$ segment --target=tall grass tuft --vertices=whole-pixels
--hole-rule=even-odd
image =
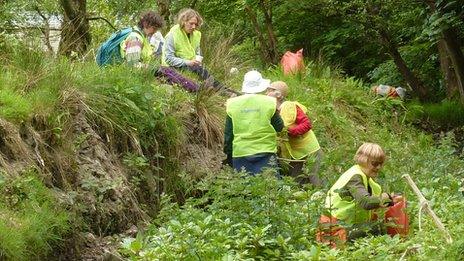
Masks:
[[[213,89],[203,89],[194,97],[193,105],[195,109],[194,114],[194,119],[197,120],[197,131],[194,135],[194,139],[198,141],[199,143],[204,144],[209,148],[214,148],[223,142],[223,130],[225,115],[223,107],[223,102],[219,99],[217,92]]]
[[[445,100],[440,103],[434,104],[412,104],[409,106],[420,106],[420,110],[415,109],[415,113],[413,116],[417,122],[417,120],[424,122],[429,125],[432,129],[445,131],[450,130],[454,128],[464,126],[464,105],[463,105],[456,101]]]
[[[219,30],[215,30],[215,25],[210,25],[202,40],[202,49],[204,58],[204,62],[206,66],[211,72],[212,75],[226,86],[230,88],[235,86],[236,78],[230,74],[230,69],[234,67],[242,71],[249,67],[249,62],[244,60],[244,59],[235,53],[232,48],[236,42],[236,39],[240,37],[240,32],[233,28],[229,30],[229,34],[225,35]]]
[[[43,184],[37,177],[35,170],[30,170],[22,174],[24,176],[7,177],[0,173],[0,191],[2,196],[0,200],[0,259],[13,260],[28,260],[45,258],[50,254],[51,250],[59,245],[63,236],[67,233],[69,226],[69,216],[62,208],[58,206],[56,197],[50,189],[46,188]]]

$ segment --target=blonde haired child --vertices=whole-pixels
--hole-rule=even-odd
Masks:
[[[314,185],[323,185],[317,175],[322,155],[318,141],[312,129],[312,125],[311,121],[307,115],[307,108],[303,105],[295,101],[285,101],[288,94],[288,87],[286,83],[282,81],[277,81],[271,83],[267,90],[266,94],[276,98],[278,110],[286,128],[286,132],[281,139],[279,144],[280,150],[279,155],[284,163],[288,162],[289,168],[289,175],[295,178],[301,184],[307,183],[308,181]],[[307,177],[301,176],[303,168],[309,156],[314,154],[316,155],[316,161],[311,174]]]
[[[328,214],[321,216],[320,223],[335,225],[341,220],[347,227],[347,229],[339,227],[335,229],[332,227],[330,232],[322,231],[318,233],[318,239],[324,242],[324,238],[327,234],[336,235],[343,240],[348,240],[363,236],[368,233],[377,234],[382,233],[382,228],[377,222],[375,226],[366,226],[370,221],[376,220],[377,216],[376,210],[380,208],[388,207],[393,205],[393,198],[387,193],[383,192],[381,187],[375,180],[386,159],[385,153],[381,146],[375,143],[364,143],[358,149],[354,157],[356,164],[342,174],[330,189],[327,195],[325,205]]]

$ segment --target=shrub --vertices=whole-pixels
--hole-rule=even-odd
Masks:
[[[461,160],[455,156],[454,141],[451,136],[443,136],[437,144],[432,137],[416,129],[405,120],[413,112],[400,101],[376,98],[369,94],[369,89],[360,81],[351,78],[343,79],[337,71],[308,63],[307,74],[300,78],[286,77],[277,69],[271,69],[265,72],[266,78],[285,80],[290,86],[289,100],[296,100],[308,107],[308,114],[313,123],[313,129],[325,154],[319,175],[328,183],[319,193],[309,186],[302,190],[289,179],[277,180],[269,173],[251,177],[241,177],[236,173],[215,173],[196,187],[206,194],[196,199],[190,199],[182,206],[165,202],[163,210],[150,228],[135,238],[125,238],[120,251],[132,260],[157,258],[170,260],[187,259],[200,259],[213,260],[222,259],[295,260],[378,259],[397,260],[403,257],[425,259],[460,259],[462,242],[458,241],[450,245],[444,245],[442,235],[438,233],[430,218],[423,214],[421,220],[417,219],[418,199],[400,176],[410,174],[454,237],[458,237],[464,230],[464,226],[458,221],[463,218],[461,189],[464,170]],[[343,249],[331,249],[314,241],[317,223],[323,207],[324,194],[340,175],[353,164],[353,156],[358,146],[364,142],[378,142],[385,150],[388,158],[378,180],[386,192],[401,193],[407,197],[409,204],[408,210],[411,222],[411,234],[405,239],[387,236],[361,238]],[[420,221],[422,229],[418,229]],[[458,250],[452,253],[450,249]]]

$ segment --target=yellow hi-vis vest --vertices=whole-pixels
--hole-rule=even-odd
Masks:
[[[276,153],[277,149],[276,132],[271,123],[271,119],[276,111],[276,100],[275,98],[259,94],[247,94],[228,99],[226,106],[226,111],[228,115],[232,120],[233,128],[233,146],[232,157],[241,157],[248,156],[260,153]]]
[[[195,59],[196,53],[196,49],[200,46],[201,36],[201,32],[197,30],[193,31],[189,38],[185,31],[178,25],[173,26],[168,33],[165,38],[167,39],[169,35],[173,35],[174,44],[175,48],[175,56],[187,60],[191,60]],[[165,59],[165,46],[162,52],[162,66],[169,66]]]
[[[281,157],[289,159],[302,159],[320,149],[320,146],[314,132],[311,130],[304,134],[294,137],[289,136],[287,140],[283,140],[280,145],[281,151]],[[303,105],[297,102],[286,101],[281,104],[280,110],[280,114],[283,120],[285,127],[293,127],[297,116],[297,106],[301,108],[305,114],[307,112],[307,108]]]
[[[153,50],[151,45],[150,45],[149,41],[142,31],[141,31],[136,27],[134,27],[132,32],[127,36],[127,38],[120,43],[120,53],[122,58],[125,59],[126,54],[125,51],[128,38],[129,39],[135,37],[141,42],[142,42],[141,59],[144,63],[145,63],[149,62],[152,58],[153,54]]]
[[[362,179],[365,188],[368,189],[368,184],[371,188],[373,196],[380,196],[382,192],[381,186],[372,179],[366,176],[362,171],[360,165],[355,165],[342,174],[329,191],[326,199],[325,206],[328,210],[331,216],[350,224],[364,223],[372,219],[373,210],[366,210],[357,205],[354,199],[350,200],[342,199],[339,194],[338,191],[346,185],[353,176],[360,175]]]

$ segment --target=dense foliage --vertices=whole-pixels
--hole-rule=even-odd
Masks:
[[[289,1],[251,0],[229,1],[164,0],[150,1],[97,0],[23,1],[0,0],[0,259],[23,260],[54,257],[83,259],[79,250],[99,244],[89,239],[124,233],[134,224],[142,232],[117,241],[120,254],[129,259],[212,260],[260,259],[265,260],[406,259],[464,259],[462,190],[464,178],[462,127],[464,115],[459,84],[446,39],[454,41],[455,58],[459,56],[464,37],[463,1],[434,0],[424,1],[333,0]],[[244,73],[250,68],[260,68],[266,77],[287,82],[291,88],[289,99],[298,101],[307,106],[324,153],[320,175],[327,181],[324,188],[300,187],[288,178],[276,179],[270,171],[255,177],[242,176],[227,169],[220,171],[222,134],[225,97],[207,91],[193,94],[154,79],[153,71],[117,66],[101,69],[93,62],[95,49],[113,30],[134,25],[141,10],[154,9],[162,12],[169,26],[175,23],[175,14],[187,5],[196,8],[205,18],[202,47],[208,69],[227,86],[238,90]],[[316,243],[314,238],[325,192],[341,173],[353,164],[352,156],[359,145],[364,141],[377,142],[387,151],[388,160],[379,179],[386,191],[403,193],[408,198],[412,232],[405,238],[383,236],[360,239],[342,249],[332,249]],[[454,242],[447,245],[426,214],[418,215],[419,202],[400,176],[410,174],[453,236]],[[305,48],[306,70],[303,75],[285,77],[277,67],[279,57],[287,50],[294,50]],[[409,89],[408,100],[402,101],[375,97],[369,93],[369,86],[378,83],[403,86]],[[84,44],[65,46],[59,37],[72,30],[75,21],[89,29],[70,42],[86,39]],[[79,9],[77,20],[66,20],[74,8]],[[238,74],[228,73],[233,66],[238,68]],[[407,101],[417,96],[421,101]],[[422,101],[441,102],[428,105]],[[407,69],[397,70],[402,63]],[[434,136],[422,131],[434,131]]]
[[[271,171],[252,178],[228,171],[213,173],[196,186],[205,195],[190,199],[182,206],[170,203],[166,194],[163,210],[150,228],[134,238],[126,238],[122,243],[121,253],[134,260],[148,260],[152,259],[169,260],[187,259],[226,260],[246,259],[275,260],[287,259],[296,260],[332,260],[346,258],[354,260],[368,258],[396,260],[403,256],[408,258],[442,258],[458,260],[463,258],[464,243],[459,236],[463,232],[464,227],[459,221],[462,217],[461,191],[464,166],[460,157],[462,152],[453,147],[454,140],[452,136],[443,136],[437,141],[411,127],[408,122],[411,111],[400,102],[376,98],[367,94],[362,82],[351,79],[341,79],[331,68],[308,65],[306,76],[301,80],[282,76],[278,70],[267,71],[269,78],[286,80],[291,86],[290,100],[294,99],[308,106],[310,116],[314,123],[314,130],[324,150],[324,156],[321,176],[328,182],[324,188],[316,189],[309,187],[301,188],[290,179],[277,180]],[[385,148],[388,156],[387,163],[381,173],[380,181],[385,190],[405,195],[409,201],[408,210],[411,222],[411,234],[405,238],[385,236],[363,238],[341,249],[331,249],[315,242],[318,219],[323,210],[325,192],[341,173],[352,165],[355,150],[364,141],[377,142]],[[427,214],[418,215],[418,200],[401,176],[409,173],[417,183],[435,211],[451,232],[455,242],[448,246]]]
[[[175,15],[181,8],[192,7],[198,10],[206,19],[205,30],[229,35],[235,31],[241,33],[234,35],[234,48],[242,58],[251,59],[265,68],[270,63],[277,63],[281,54],[288,50],[304,48],[306,57],[321,59],[341,67],[346,74],[366,80],[373,84],[386,84],[411,88],[413,96],[417,96],[423,100],[438,102],[446,97],[451,99],[464,96],[463,81],[464,69],[460,69],[453,57],[463,59],[462,48],[464,36],[464,18],[463,0],[395,1],[362,0],[342,1],[335,0],[287,1],[252,0],[230,1],[217,0],[211,1],[162,0],[154,1],[64,1],[1,1],[0,6],[0,35],[9,35],[21,32],[33,37],[42,35],[46,48],[73,56],[75,53],[63,51],[63,36],[60,41],[60,51],[50,45],[51,34],[60,26],[68,28],[63,15],[67,13],[65,6],[72,2],[71,7],[81,10],[85,10],[86,14],[80,14],[76,11],[77,17],[82,16],[92,37],[86,35],[86,53],[81,53],[81,57],[93,56],[93,50],[113,31],[133,24],[142,10],[151,9],[158,10],[165,18],[168,26],[175,23]],[[75,34],[75,41],[83,41],[83,37]],[[404,71],[400,66],[406,66],[409,72]],[[166,33],[168,27],[161,30]]]
[[[60,244],[68,229],[70,216],[65,210],[56,203],[56,199],[53,194],[42,182],[38,177],[36,171],[32,169],[22,173],[23,177],[5,177],[5,173],[0,172],[0,191],[2,196],[0,200],[0,259],[7,260],[12,260],[39,259],[44,258]]]

